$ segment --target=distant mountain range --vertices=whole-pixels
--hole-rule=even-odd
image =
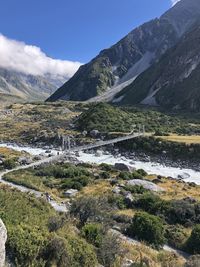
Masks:
[[[140,103],[148,105],[159,105],[171,108],[180,109],[198,110],[200,101],[199,99],[200,91],[199,77],[200,62],[199,58],[200,44],[199,36],[200,0],[182,0],[159,18],[155,19],[136,28],[111,48],[101,51],[99,55],[90,62],[80,67],[73,77],[57,90],[47,101],[63,100],[88,101],[109,101],[121,104],[136,104]]]
[[[6,69],[7,68],[0,68],[0,94],[4,94],[4,98],[12,99],[12,96],[18,97],[15,99],[21,99],[21,101],[31,101],[44,100],[55,91],[58,87],[62,85],[66,80],[63,76],[54,76],[51,74],[47,74],[42,76],[36,75],[24,74],[24,73]]]

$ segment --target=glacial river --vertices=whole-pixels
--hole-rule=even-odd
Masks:
[[[200,172],[195,171],[191,169],[183,168],[178,168],[166,166],[155,162],[146,162],[129,159],[128,159],[124,157],[114,157],[113,155],[109,154],[106,155],[102,153],[100,153],[100,155],[85,153],[86,152],[80,152],[79,155],[78,160],[85,162],[98,164],[105,163],[114,165],[116,163],[123,163],[137,169],[143,169],[149,174],[161,175],[163,176],[177,178],[177,180],[180,176],[184,177],[183,181],[190,182],[194,182],[199,185],[200,185]],[[19,151],[27,151],[25,152],[32,154],[30,155],[35,155],[44,154],[46,150],[47,149],[28,147],[15,145],[13,144],[0,144],[0,147],[6,147]],[[57,151],[55,150],[51,150],[52,155],[57,153]]]

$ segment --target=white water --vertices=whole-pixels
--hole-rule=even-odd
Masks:
[[[137,169],[143,169],[149,174],[161,175],[163,176],[176,178],[180,175],[188,176],[188,178],[183,179],[184,181],[189,182],[194,182],[199,185],[200,185],[200,172],[197,172],[191,169],[184,169],[172,167],[168,167],[154,162],[149,162],[135,161],[127,159],[123,157],[115,157],[110,154],[111,155],[106,155],[96,156],[93,154],[89,154],[82,152],[80,152],[80,156],[78,159],[84,162],[100,164],[105,163],[113,165],[116,163],[124,163],[128,165]]]
[[[26,146],[21,146],[14,144],[6,144],[2,143],[1,145],[0,143],[0,147],[4,147],[15,150],[20,152],[24,151],[30,154],[35,156],[37,155],[44,154],[46,150],[50,150],[52,154],[56,154],[57,152],[56,150],[46,149],[38,148],[34,148]]]
[[[116,163],[124,163],[137,169],[143,169],[149,174],[161,175],[163,176],[176,178],[180,175],[188,176],[188,178],[183,179],[184,181],[189,182],[194,182],[199,185],[200,185],[200,172],[195,171],[191,169],[170,167],[153,162],[149,162],[135,161],[127,159],[124,157],[114,157],[114,156],[110,154],[106,155],[101,154],[100,156],[96,156],[93,154],[89,154],[84,152],[80,152],[79,155],[78,159],[81,161],[90,163],[94,163],[98,164],[105,163],[114,165]],[[24,147],[11,144],[0,144],[0,147],[6,147],[19,151],[26,151],[26,152],[31,154],[32,155],[38,155],[42,153],[43,155],[47,149],[28,147]],[[58,152],[55,150],[51,150],[51,153],[55,154]]]

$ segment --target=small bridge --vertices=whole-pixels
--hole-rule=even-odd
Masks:
[[[62,147],[63,147],[63,152],[66,151],[67,153],[74,152],[78,152],[96,148],[112,144],[118,143],[124,141],[129,140],[145,135],[145,126],[143,125],[139,125],[139,126],[136,130],[136,125],[133,125],[133,129],[131,133],[124,136],[108,140],[102,140],[95,142],[97,143],[82,145],[84,146],[79,146],[71,147],[71,141],[69,136],[66,137],[68,138],[64,138],[64,143]]]
[[[144,135],[144,133],[134,133],[126,136],[113,139],[104,141],[97,141],[96,143],[92,144],[85,145],[76,147],[69,148],[68,151],[71,152],[76,152],[83,151],[87,150],[104,146],[117,143],[120,142],[133,139]]]

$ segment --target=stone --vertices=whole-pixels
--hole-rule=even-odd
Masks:
[[[33,159],[34,160],[38,161],[43,159],[42,158],[40,155],[35,155]]]
[[[98,137],[100,133],[98,130],[91,130],[90,132],[90,136],[94,138]]]
[[[146,189],[152,191],[156,192],[160,192],[165,191],[164,189],[157,185],[149,181],[145,180],[137,179],[132,179],[134,180],[129,180],[127,183],[127,185],[133,186],[137,185],[142,186]]]
[[[111,191],[115,194],[120,194],[121,192],[121,191],[120,187],[117,186]]]
[[[125,197],[125,201],[128,206],[132,206],[130,205],[134,202],[134,198],[131,193],[128,193]]]
[[[71,198],[75,196],[78,192],[78,190],[74,189],[70,189],[68,190],[63,193],[65,197],[67,197]]]
[[[178,179],[186,179],[190,178],[190,175],[187,173],[183,173],[178,175]]]
[[[86,137],[87,135],[87,131],[84,131],[81,133],[83,137]]]
[[[114,167],[115,167],[116,170],[123,171],[127,171],[129,172],[133,169],[131,167],[123,163],[115,163]]]
[[[28,165],[32,163],[32,159],[27,157],[20,157],[18,160],[18,162],[22,165]]]
[[[5,263],[5,258],[6,254],[5,245],[7,238],[7,232],[6,228],[1,219],[0,220],[0,267],[4,267]]]
[[[134,262],[133,261],[129,259],[125,259],[123,265],[122,263],[122,267],[129,267],[133,266]]]

